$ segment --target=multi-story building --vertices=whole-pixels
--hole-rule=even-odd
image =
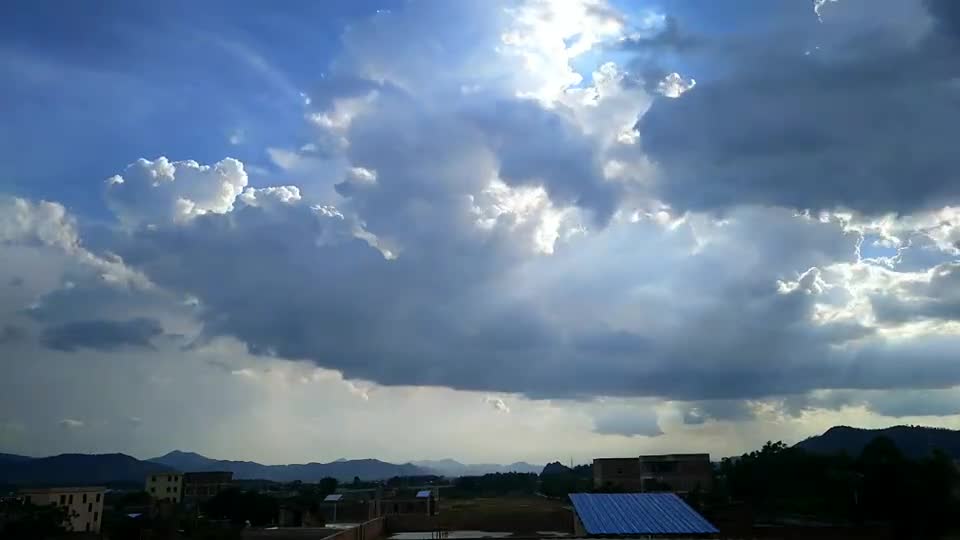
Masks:
[[[594,488],[599,489],[611,489],[641,492],[662,490],[666,489],[682,493],[697,490],[708,490],[712,487],[713,471],[709,454],[671,454],[669,455],[650,455],[631,458],[598,458],[593,461]]]
[[[25,502],[35,505],[54,505],[65,508],[67,512],[67,519],[63,527],[74,532],[90,532],[99,533],[101,528],[105,491],[105,487],[62,487],[60,488],[33,488],[23,489],[19,492]]]
[[[154,500],[168,502],[176,504],[181,501],[183,494],[183,474],[175,471],[148,475],[145,484],[145,490]]]
[[[214,472],[188,472],[183,474],[183,497],[187,502],[192,503],[206,500],[229,488],[232,481],[232,472],[224,471],[216,471]]]

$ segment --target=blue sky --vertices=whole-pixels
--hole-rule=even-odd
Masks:
[[[0,11],[0,261],[0,450],[35,455],[72,451],[122,451],[146,458],[178,447],[220,457],[275,463],[355,457],[514,462],[675,451],[734,454],[778,438],[793,442],[837,424],[880,426],[909,422],[960,428],[960,371],[951,354],[960,343],[960,191],[955,146],[958,22],[950,0],[746,1],[742,2],[561,0],[396,1],[388,2],[195,2],[6,3]],[[432,410],[432,422],[410,440],[406,420]]]

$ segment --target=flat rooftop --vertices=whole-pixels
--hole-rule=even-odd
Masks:
[[[25,488],[18,490],[19,493],[24,494],[37,494],[60,493],[95,492],[93,491],[106,491],[106,487],[102,486],[72,486],[70,487],[47,487]]]

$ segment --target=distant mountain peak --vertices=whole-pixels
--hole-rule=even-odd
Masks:
[[[953,458],[960,459],[960,431],[922,426],[898,425],[880,429],[869,429],[846,426],[834,426],[820,435],[814,436],[797,443],[797,447],[812,452],[828,454],[844,452],[852,456],[858,456],[866,445],[876,438],[882,436],[891,439],[904,455],[913,458],[927,456],[936,449],[940,449]]]

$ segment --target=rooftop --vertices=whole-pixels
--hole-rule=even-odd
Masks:
[[[718,534],[718,530],[674,493],[641,493],[619,494],[579,493],[569,495],[578,517],[589,535],[625,536],[634,535],[681,535]]]
[[[106,491],[105,486],[75,486],[71,487],[46,487],[24,488],[20,489],[18,493],[25,494],[36,494],[59,493],[70,493],[87,492]]]

